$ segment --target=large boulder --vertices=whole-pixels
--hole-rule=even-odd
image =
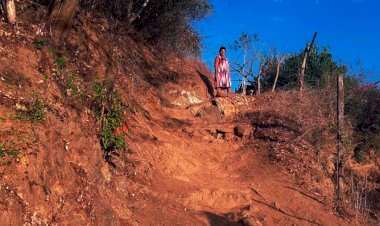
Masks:
[[[235,108],[235,104],[228,98],[218,97],[213,100],[213,103],[219,108],[220,112],[226,116],[230,116],[238,113],[238,110],[236,106]]]
[[[239,124],[241,125],[237,125],[234,129],[234,132],[236,136],[243,137],[247,137],[251,135],[252,131],[252,127],[249,125]]]

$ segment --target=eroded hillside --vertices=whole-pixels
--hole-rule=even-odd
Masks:
[[[319,107],[320,101],[311,91],[302,96],[295,92],[265,94],[256,97],[236,95],[224,98],[213,98],[211,73],[200,61],[191,58],[183,59],[169,53],[159,52],[127,36],[110,35],[107,30],[108,21],[80,16],[81,29],[71,32],[65,46],[54,45],[36,26],[20,23],[15,28],[1,22],[0,27],[0,134],[2,149],[0,172],[0,225],[355,225],[362,221],[351,216],[341,216],[334,209],[334,187],[332,181],[334,166],[334,151],[333,134],[328,129],[328,122]],[[111,124],[117,121],[117,127],[104,127],[105,121]]]

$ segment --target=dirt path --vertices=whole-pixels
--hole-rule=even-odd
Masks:
[[[291,177],[282,171],[280,167],[270,163],[265,154],[266,150],[262,150],[249,141],[235,137],[231,139],[216,136],[211,137],[201,132],[205,130],[215,131],[224,127],[233,127],[235,120],[229,119],[220,124],[201,123],[195,124],[189,123],[173,128],[158,126],[152,126],[152,130],[157,141],[157,150],[161,150],[157,172],[151,186],[148,186],[146,193],[147,196],[143,202],[146,208],[136,210],[134,213],[139,219],[136,224],[147,225],[263,225],[347,225],[345,221],[335,215],[326,204],[296,186]]]

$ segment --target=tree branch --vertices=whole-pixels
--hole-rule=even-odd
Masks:
[[[128,5],[128,12],[129,10],[128,14],[130,14],[129,17],[128,21],[130,25],[132,23],[141,16],[141,14],[146,7],[150,0],[145,0],[143,4],[140,9],[136,13],[132,13],[132,11],[133,1],[131,1]]]

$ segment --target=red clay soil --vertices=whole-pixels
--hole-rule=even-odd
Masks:
[[[313,95],[300,98],[297,93],[265,94],[259,97],[236,96],[213,99],[210,91],[211,75],[204,65],[193,59],[182,59],[172,56],[164,59],[156,56],[150,49],[128,39],[123,42],[130,47],[127,52],[115,44],[101,46],[96,43],[104,43],[107,31],[96,35],[90,28],[85,26],[83,32],[92,40],[83,44],[74,32],[70,37],[66,48],[73,49],[55,53],[47,47],[39,51],[34,44],[36,27],[20,26],[14,28],[2,23],[0,27],[0,143],[5,144],[6,148],[21,151],[17,156],[6,155],[0,158],[0,225],[210,225],[214,226],[233,225],[360,225],[352,216],[339,216],[333,207],[334,188],[330,178],[334,149],[328,144],[316,144],[310,131],[324,132],[325,120],[322,113],[312,114],[313,103],[310,99]],[[75,70],[83,84],[78,92],[88,87],[85,82],[92,81],[97,76],[111,76],[123,101],[128,103],[129,109],[124,112],[127,131],[127,151],[118,151],[106,162],[99,141],[99,125],[92,111],[81,105],[63,89],[62,82],[70,73]],[[44,103],[45,120],[41,122],[23,121],[16,117],[18,112],[33,105],[37,98]],[[57,75],[54,54],[61,54],[68,60],[62,75]],[[312,144],[323,146],[323,153],[316,155]],[[117,63],[128,58],[138,62],[133,64]],[[111,56],[109,50],[114,45]],[[112,60],[104,61],[109,56]]]

